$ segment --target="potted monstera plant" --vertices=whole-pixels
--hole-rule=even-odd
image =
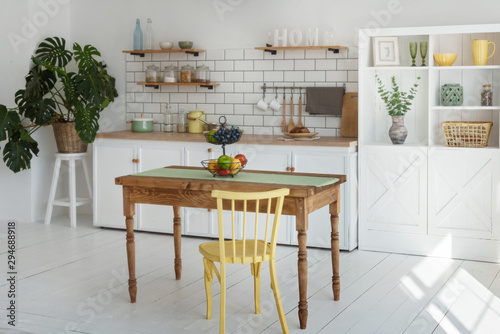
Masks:
[[[118,95],[115,86],[115,79],[108,74],[105,63],[99,59],[101,53],[91,45],[80,46],[77,42],[73,44],[72,51],[66,49],[66,42],[63,38],[54,37],[46,39],[39,45],[31,59],[33,64],[25,78],[25,88],[18,90],[15,94],[16,107],[10,108],[0,104],[0,142],[5,141],[3,152],[3,160],[10,169],[15,172],[30,168],[31,159],[39,152],[38,144],[33,138],[33,133],[42,127],[52,124],[59,152],[66,153],[83,152],[87,151],[87,144],[93,142],[99,128],[100,112],[108,106]]]

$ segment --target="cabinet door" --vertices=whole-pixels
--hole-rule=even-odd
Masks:
[[[94,145],[94,225],[99,226],[125,228],[125,218],[123,214],[123,203],[122,186],[115,185],[115,178],[121,176],[131,174],[136,171],[136,164],[132,162],[134,155],[134,146],[127,147],[100,145]],[[137,218],[134,223],[137,227]]]
[[[359,191],[360,205],[359,219],[360,223],[360,231],[371,230],[426,234],[427,227],[427,148],[419,147],[406,147],[394,145],[383,147],[365,146],[360,157],[360,187]],[[360,233],[360,239],[364,237]]]
[[[179,166],[183,164],[183,148],[176,145],[157,145],[153,146],[142,146],[139,150],[140,169],[143,171],[159,168],[171,165],[175,165]],[[171,206],[141,204],[138,209],[139,213],[139,229],[149,231],[173,233],[173,210]]]
[[[446,235],[475,238],[492,238],[493,224],[499,221],[498,207],[497,202],[499,185],[498,168],[498,153],[492,150],[484,149],[436,149],[430,151],[429,164],[429,234],[438,235]]]
[[[332,174],[346,174],[346,170],[348,154],[337,154],[330,152],[300,151],[296,151],[293,155],[293,165],[295,168],[295,172]],[[310,214],[308,220],[308,239],[307,244],[311,246],[329,248],[331,247],[331,228],[329,208],[330,207],[326,206]],[[339,217],[339,240],[341,249],[345,249],[346,245],[345,220],[347,208],[346,204],[345,191],[346,184],[341,184],[341,211]],[[297,245],[297,235],[293,232],[293,243]]]

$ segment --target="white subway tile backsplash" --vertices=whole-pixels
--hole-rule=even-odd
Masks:
[[[260,70],[264,71],[269,70],[273,70],[274,65],[274,61],[272,60],[255,60],[254,63],[254,70]]]
[[[264,74],[264,81],[267,82],[281,82],[284,80],[284,76],[283,71],[265,71]]]
[[[348,58],[355,58],[357,59],[359,55],[359,48],[356,46],[350,46],[347,52],[348,54]]]
[[[130,62],[136,61],[135,60],[135,58],[136,56],[129,53],[128,53],[126,54],[125,55],[125,61]]]
[[[262,50],[250,49],[244,49],[244,59],[250,60],[259,59],[263,59],[264,57],[264,53]]]
[[[222,61],[218,60],[220,61],[215,61],[215,70],[218,71],[232,71],[234,68],[234,61]]]
[[[316,60],[316,70],[336,70],[337,65],[337,61],[334,59],[326,59],[324,60]]]
[[[337,62],[337,69],[340,70],[358,70],[358,60],[356,59],[338,59]]]
[[[199,60],[201,61],[206,59],[206,54],[205,52],[201,52],[197,55],[199,56],[196,56],[192,54],[187,54],[187,59],[189,60],[193,60],[197,61]]]
[[[324,71],[306,71],[305,74],[305,81],[314,82],[324,82],[326,79],[326,72]]]
[[[257,116],[253,115],[249,116],[250,115],[245,115],[244,118],[244,125],[247,126],[263,126],[264,124],[264,117],[262,116]]]
[[[222,60],[224,59],[224,55],[225,53],[223,49],[212,49],[206,51],[206,60]]]
[[[348,77],[348,72],[346,71],[326,71],[326,81],[331,82],[337,82],[335,81],[342,82],[346,82]]]
[[[243,103],[244,98],[244,94],[242,93],[226,93],[225,96],[225,103],[231,103],[229,104],[239,103]]]
[[[255,81],[263,81],[263,72],[261,71],[248,71],[244,72],[244,81],[248,82]]]
[[[201,93],[188,93],[188,103],[205,103],[205,94]]]
[[[142,58],[126,55],[126,85],[127,119],[144,113],[160,118],[162,109],[168,102],[175,113],[182,108],[186,111],[198,109],[205,111],[208,120],[217,122],[220,115],[228,115],[228,124],[240,126],[247,134],[256,133],[281,135],[282,112],[274,112],[270,109],[263,111],[257,108],[255,103],[262,98],[262,84],[267,83],[266,99],[268,103],[276,96],[272,85],[285,86],[341,86],[346,83],[346,91],[357,91],[357,48],[351,48],[336,55],[326,50],[305,50],[279,51],[276,56],[261,50],[249,49],[208,50],[197,57],[184,54],[155,54]],[[135,84],[145,81],[145,67],[151,64],[163,67],[170,65],[181,67],[184,63],[196,66],[205,65],[211,69],[211,81],[220,84],[212,90],[196,86],[160,86],[160,89],[148,88]],[[340,124],[340,118],[318,115],[310,115],[306,111],[304,120],[306,126],[324,136],[338,135]],[[296,91],[294,114],[297,122],[298,108],[298,94]],[[277,99],[282,103],[283,91],[279,90]],[[291,100],[287,89],[287,103]],[[154,130],[160,130],[157,125]]]
[[[293,70],[294,68],[294,61],[292,60],[275,60],[274,63],[274,69],[275,71],[284,70]]]
[[[315,61],[313,60],[295,60],[295,70],[315,70]]]
[[[187,94],[185,93],[171,93],[170,96],[170,103],[186,103],[187,101]]]
[[[284,74],[284,79],[285,81],[300,82],[304,81],[305,76],[304,71],[285,71]]]
[[[225,59],[228,60],[239,60],[244,59],[244,50],[242,49],[229,49],[225,50]]]
[[[234,64],[234,70],[239,71],[244,71],[253,70],[254,65],[254,61],[252,60],[244,60],[240,61],[235,61]]]
[[[127,62],[126,67],[127,72],[134,72],[143,71],[143,63],[141,62]]]
[[[243,72],[241,71],[238,71],[234,72],[226,72],[225,75],[225,80],[223,81],[230,82],[242,82],[244,77]]]

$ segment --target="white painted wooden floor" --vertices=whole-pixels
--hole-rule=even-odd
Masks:
[[[183,272],[181,281],[175,281],[173,269],[173,236],[147,233],[136,233],[138,296],[137,304],[129,303],[124,230],[92,228],[89,217],[79,216],[77,228],[70,228],[67,219],[58,218],[49,227],[40,223],[18,225],[18,324],[15,331],[6,324],[7,287],[5,278],[0,281],[0,333],[91,333],[96,334],[177,333],[218,333],[219,285],[213,283],[214,311],[212,320],[205,320],[205,300],[202,259],[197,248],[204,239],[183,237]],[[279,283],[290,333],[500,333],[500,264],[444,259],[362,251],[341,252],[341,300],[334,303],[331,288],[331,264],[329,250],[309,249],[309,317],[307,331],[299,330],[297,313],[298,289],[295,247],[279,246],[277,263]],[[253,280],[248,266],[228,265],[228,281],[226,327],[228,333],[281,333],[269,284],[267,265],[262,271],[262,315],[253,315]],[[0,267],[4,278],[6,271],[6,225],[2,222],[0,234]]]

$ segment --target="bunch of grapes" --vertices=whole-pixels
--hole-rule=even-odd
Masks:
[[[242,132],[239,128],[233,126],[230,129],[226,128],[221,128],[213,134],[213,138],[217,141],[218,144],[231,144],[237,142],[241,138]]]

